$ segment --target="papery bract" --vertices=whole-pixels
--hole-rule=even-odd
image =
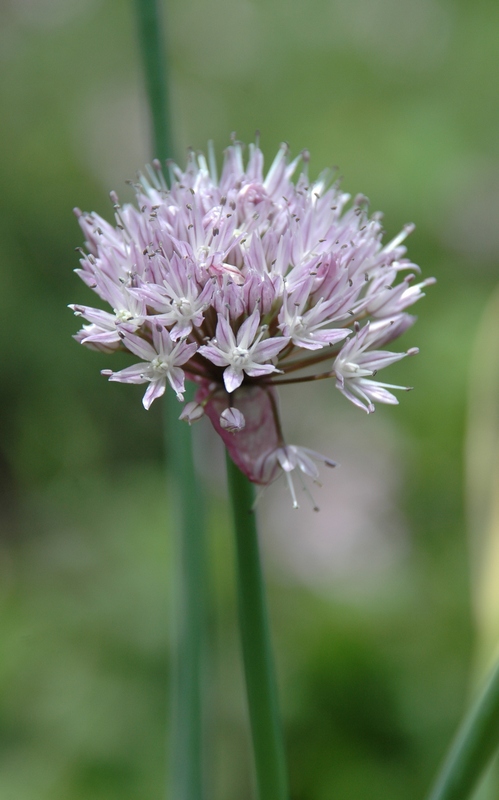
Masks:
[[[196,393],[196,401],[204,406],[205,412],[216,431],[222,439],[233,461],[252,482],[265,485],[273,481],[280,473],[279,464],[268,462],[268,457],[280,444],[279,432],[276,423],[277,395],[274,388],[255,385],[240,388],[230,396],[222,389],[213,389],[211,384],[203,384]],[[232,407],[241,412],[245,420],[245,427],[241,430],[232,434],[220,424],[221,414],[229,408],[229,399],[232,403]]]

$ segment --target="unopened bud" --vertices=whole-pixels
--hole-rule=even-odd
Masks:
[[[230,432],[235,433],[241,430],[245,427],[245,419],[242,413],[237,408],[227,408],[222,413],[220,417],[220,423],[221,427]]]
[[[203,406],[198,403],[194,401],[189,401],[184,407],[179,417],[179,420],[186,421],[190,425],[194,422],[200,419],[204,414],[204,410]]]

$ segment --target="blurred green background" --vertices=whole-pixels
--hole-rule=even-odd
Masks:
[[[314,494],[323,511],[315,515],[306,503],[295,513],[282,485],[272,486],[261,501],[262,532],[291,777],[292,800],[412,800],[423,796],[467,701],[476,646],[470,599],[470,573],[463,493],[463,446],[471,350],[479,319],[497,279],[499,235],[499,108],[497,101],[498,5],[490,0],[231,0],[171,0],[167,9],[171,64],[171,97],[178,154],[213,139],[220,155],[232,131],[248,143],[258,127],[268,164],[283,139],[296,155],[304,146],[311,151],[311,174],[337,163],[347,191],[367,194],[373,210],[383,209],[388,237],[412,220],[418,228],[408,241],[410,257],[438,281],[417,308],[419,321],[400,346],[420,346],[421,356],[392,367],[386,379],[416,386],[397,408],[380,408],[368,419],[329,386],[297,388],[281,394],[290,441],[325,451],[342,464]],[[171,587],[171,550],[160,402],[146,414],[140,402],[141,388],[107,383],[98,372],[118,362],[77,346],[70,337],[79,327],[66,304],[93,302],[94,296],[73,274],[83,237],[70,211],[76,205],[111,218],[110,188],[129,198],[126,182],[149,157],[149,129],[130,3],[113,0],[3,0],[0,6],[1,195],[0,225],[2,358],[0,599],[1,603],[0,796],[6,800],[154,800],[163,797],[166,774]],[[208,681],[208,771],[215,800],[248,800],[252,796],[247,725],[235,618],[231,536],[227,516],[221,452],[217,471],[207,420],[197,427],[198,460],[210,493],[211,655]]]

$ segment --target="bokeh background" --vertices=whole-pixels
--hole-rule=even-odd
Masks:
[[[293,800],[412,800],[423,796],[469,698],[481,640],[472,610],[470,550],[466,523],[464,447],[473,345],[484,308],[499,278],[499,115],[497,77],[499,6],[491,0],[214,0],[171,0],[166,11],[171,64],[171,96],[177,151],[182,160],[187,145],[202,149],[211,138],[220,157],[232,131],[249,142],[258,128],[268,162],[284,139],[294,154],[309,148],[312,175],[328,165],[338,165],[347,191],[367,194],[373,211],[383,209],[388,237],[412,220],[418,228],[408,241],[411,258],[439,280],[416,309],[420,319],[400,346],[420,346],[421,355],[391,368],[386,379],[417,387],[395,408],[381,408],[366,418],[330,386],[298,387],[281,394],[289,440],[325,451],[342,464],[314,492],[322,512],[315,514],[305,500],[295,513],[283,485],[273,485],[259,503]],[[70,337],[79,326],[66,304],[95,298],[73,273],[82,236],[70,209],[76,205],[111,218],[110,188],[131,199],[125,183],[150,158],[148,121],[131,4],[117,0],[2,0],[0,7],[0,222],[2,365],[1,403],[0,676],[0,796],[6,800],[151,800],[163,797],[166,776],[172,553],[160,402],[146,414],[140,403],[141,388],[107,383],[98,371],[117,362],[77,346]],[[235,616],[232,542],[226,506],[222,455],[205,421],[197,427],[198,460],[209,493],[210,625],[211,656],[207,681],[208,769],[214,798],[248,800],[252,796],[247,725]],[[476,371],[475,392],[492,366],[485,359],[483,373]]]

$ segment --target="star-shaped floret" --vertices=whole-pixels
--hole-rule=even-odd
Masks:
[[[163,281],[163,286],[145,283],[136,290],[137,294],[146,299],[147,303],[154,311],[153,322],[158,322],[170,328],[170,335],[173,341],[177,341],[188,336],[192,330],[193,326],[198,327],[202,325],[204,317],[203,313],[210,302],[213,292],[213,284],[208,281],[202,289],[194,277],[194,265],[186,259],[181,259],[174,254],[171,260],[168,275]]]
[[[371,326],[369,322],[361,329],[345,344],[334,362],[333,371],[337,379],[336,384],[338,389],[353,403],[370,414],[375,410],[374,401],[389,404],[398,404],[398,399],[388,389],[394,389],[408,391],[410,387],[388,384],[373,380],[379,369],[386,367],[409,355],[415,355],[418,351],[416,347],[405,352],[397,353],[379,350],[368,350],[388,335],[391,323],[398,324],[398,319],[384,321],[382,325],[376,324]]]
[[[292,499],[294,508],[298,509],[299,505],[291,473],[296,470],[304,474],[312,479],[314,483],[320,485],[319,478],[319,471],[315,462],[323,463],[330,467],[335,467],[336,463],[329,458],[315,451],[308,448],[283,444],[265,456],[265,469],[269,469],[270,465],[274,464],[279,466],[285,477]],[[303,488],[312,500],[314,509],[319,510],[311,496],[304,483]]]
[[[81,316],[92,324],[86,325],[75,335],[76,340],[95,349],[100,349],[105,352],[111,352],[119,346],[121,331],[125,329],[129,332],[134,332],[142,326],[146,317],[146,306],[143,298],[137,297],[124,287],[120,286],[115,290],[113,300],[115,306],[112,313],[91,307],[74,304],[69,306],[74,312],[76,316]]]
[[[310,285],[302,288],[293,294],[284,293],[283,304],[279,316],[279,327],[284,336],[289,336],[296,346],[311,350],[320,349],[328,345],[335,344],[344,339],[350,334],[350,330],[345,328],[335,328],[325,327],[332,324],[338,318],[336,312],[336,301],[331,302],[320,300],[313,306],[306,311],[309,299]]]
[[[121,337],[127,349],[144,360],[138,363],[117,372],[106,370],[102,372],[111,381],[138,384],[150,382],[143,398],[143,406],[148,409],[154,400],[162,395],[165,391],[167,379],[176,393],[179,400],[183,400],[185,373],[180,367],[184,364],[193,356],[197,349],[197,344],[188,344],[184,341],[174,343],[166,329],[158,324],[152,327],[152,344],[132,333],[121,331]]]
[[[256,308],[251,315],[244,321],[235,335],[229,322],[224,315],[219,314],[215,338],[207,345],[201,346],[198,352],[218,366],[225,367],[223,378],[226,390],[230,393],[234,391],[243,383],[244,373],[251,377],[258,377],[279,371],[274,365],[268,362],[278,354],[289,341],[289,337],[279,336],[261,340],[267,331],[266,326],[261,326],[260,331],[257,336],[257,332],[260,325],[260,313]]]

